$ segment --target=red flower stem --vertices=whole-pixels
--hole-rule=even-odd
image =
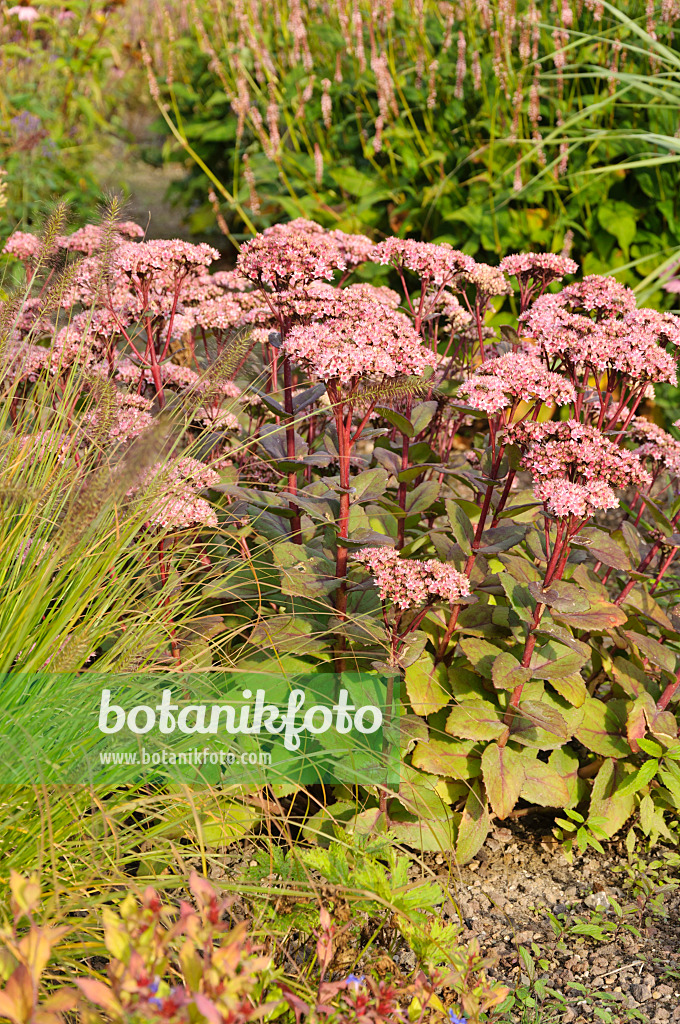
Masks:
[[[146,355],[149,361],[151,372],[156,390],[159,406],[162,410],[165,404],[164,394],[160,375],[160,371],[156,355],[154,340],[151,328],[151,322],[148,316],[146,320],[147,344]]]
[[[650,594],[654,593],[674,558],[679,548],[674,546],[669,554],[660,566],[656,579],[650,589]]]
[[[516,474],[516,470],[510,469],[507,480],[496,510],[491,525],[491,529],[497,526],[499,520],[500,514],[503,510],[508,499],[513,482]]]
[[[283,362],[284,386],[284,404],[287,416],[286,425],[286,443],[288,460],[294,462],[296,458],[295,430],[294,419],[292,370],[289,358],[284,355]],[[299,507],[291,502],[291,509],[294,514],[291,520],[291,539],[298,544],[302,544],[301,529],[301,518],[299,512]],[[287,490],[292,495],[297,495],[297,470],[288,470],[288,481]]]
[[[640,563],[636,571],[639,573],[645,571],[662,546],[662,541],[656,541],[648,553]],[[617,605],[621,605],[635,585],[636,580],[631,579],[613,602]],[[680,518],[680,511],[678,511],[671,521],[672,525],[675,526]]]
[[[657,708],[661,711],[665,711],[673,697],[680,687],[680,669],[676,675],[675,681],[667,685],[657,704]]]

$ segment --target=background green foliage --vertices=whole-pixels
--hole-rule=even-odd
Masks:
[[[215,4],[199,4],[188,32],[165,34],[165,53],[155,66],[165,104],[166,154],[186,160],[187,146],[221,183],[224,214],[233,232],[260,228],[286,216],[304,216],[343,230],[399,234],[448,241],[481,259],[494,259],[509,251],[540,248],[558,252],[573,234],[572,254],[589,274],[636,264],[618,277],[634,286],[680,244],[676,189],[678,36],[655,8],[633,0],[613,6],[605,3],[538,4],[518,0],[477,4],[335,2],[322,9],[314,3],[265,0],[245,6],[222,0]],[[188,209],[192,231],[212,230],[215,222],[204,171],[196,164],[175,194]]]

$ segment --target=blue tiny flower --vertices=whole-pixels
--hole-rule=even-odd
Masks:
[[[448,1014],[450,1024],[467,1024],[466,1018],[458,1016],[453,1009],[449,1009]]]
[[[346,985],[349,986],[353,984],[359,986],[364,982],[366,976],[358,976],[352,973],[347,978],[345,982]]]
[[[162,1000],[156,997],[152,997],[148,999],[148,1003],[153,1006],[157,1007],[158,1009],[162,1009],[163,1005]]]
[[[157,993],[159,986],[160,982],[160,978],[155,977],[153,982],[148,986],[150,992]]]

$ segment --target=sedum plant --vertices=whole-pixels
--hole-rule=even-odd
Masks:
[[[381,671],[401,696],[402,770],[398,789],[367,785],[360,802],[339,786],[330,812],[356,831],[370,827],[411,844],[455,849],[461,861],[473,857],[493,822],[532,804],[563,810],[562,831],[580,816],[586,824],[574,830],[578,847],[613,835],[637,812],[650,839],[676,837],[680,625],[675,614],[679,441],[646,418],[655,385],[675,387],[679,318],[637,306],[633,292],[610,277],[591,276],[563,285],[578,269],[570,257],[512,253],[494,267],[444,245],[390,238],[378,244],[301,219],[270,228],[242,247],[235,270],[210,272],[215,251],[174,241],[147,242],[131,227],[82,230],[53,242],[59,252],[85,251],[72,267],[61,305],[69,324],[45,317],[37,295],[25,304],[21,325],[7,341],[14,386],[29,397],[53,374],[66,385],[83,365],[109,389],[112,431],[121,402],[154,418],[181,409],[184,441],[195,446],[163,470],[144,470],[161,504],[148,519],[161,582],[189,563],[205,604],[199,645],[184,645],[175,624],[169,628],[172,664]],[[5,250],[24,263],[30,281],[42,249],[34,236],[14,234]],[[170,528],[172,544],[152,531]]]

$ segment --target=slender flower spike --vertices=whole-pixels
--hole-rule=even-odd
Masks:
[[[469,578],[450,565],[433,560],[422,561],[410,559],[402,559],[396,549],[387,547],[361,549],[354,556],[354,560],[366,566],[373,575],[382,601],[390,601],[403,610],[426,604],[434,597],[454,603],[470,594]]]

